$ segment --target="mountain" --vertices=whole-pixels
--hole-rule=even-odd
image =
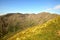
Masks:
[[[38,25],[27,29],[17,33],[18,34],[14,34],[14,35],[9,37],[9,38],[6,39],[9,40],[60,40],[60,16],[58,16],[54,18],[49,20],[41,25]]]
[[[55,17],[59,15],[55,14],[51,14],[46,12],[41,12],[43,13],[35,14],[28,14],[16,13],[11,13],[4,15],[0,16],[0,38],[4,37],[11,34],[18,33],[16,32],[21,31],[34,26],[43,24],[44,23],[51,19],[55,18]]]

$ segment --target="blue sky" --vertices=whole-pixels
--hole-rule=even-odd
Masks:
[[[0,0],[0,14],[7,13],[14,13],[18,12],[23,13],[34,13],[47,12],[58,13],[59,15],[60,11],[60,0]]]

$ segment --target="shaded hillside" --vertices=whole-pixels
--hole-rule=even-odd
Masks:
[[[44,13],[36,14],[26,14],[16,13],[12,13],[5,15],[1,16],[0,19],[0,37],[3,37],[5,35],[9,35],[13,33],[14,33],[19,30],[20,31],[30,27],[35,26],[39,24],[42,24],[47,21],[59,15],[47,13],[43,12]]]
[[[50,20],[45,23],[41,24],[43,25],[38,25],[27,29],[21,32],[19,32],[16,34],[13,35],[15,36],[12,36],[6,39],[7,40],[60,40],[60,16],[56,17]]]

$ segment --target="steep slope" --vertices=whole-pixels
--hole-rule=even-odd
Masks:
[[[5,40],[60,40],[60,16],[59,16],[55,18],[50,20],[45,23],[41,25],[35,26],[31,28],[29,28],[21,32],[19,32],[13,36],[10,37]]]
[[[1,16],[0,21],[0,29],[1,27],[0,32],[0,37],[3,37],[5,35],[9,35],[15,33],[17,31],[21,31],[30,27],[36,26],[36,25],[40,24],[40,25],[49,20],[59,15],[47,13],[43,12],[44,13],[36,14],[27,14],[15,13],[10,13],[6,15]]]

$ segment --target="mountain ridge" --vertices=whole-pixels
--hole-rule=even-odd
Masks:
[[[60,33],[57,34],[57,31],[60,30],[59,28],[60,28],[59,22],[60,23],[59,19],[60,20],[60,16],[56,17],[46,22],[47,22],[41,25],[38,25],[38,27],[35,26],[36,27],[29,28],[25,30],[14,35],[16,35],[11,37],[11,38],[8,38],[8,40],[16,40],[19,39],[19,40],[45,40],[48,39],[48,40],[59,40],[60,39],[60,36],[59,35]],[[40,36],[38,34],[43,35],[44,34],[44,30],[46,35],[41,38],[38,39],[38,38],[34,38],[34,35]],[[54,26],[55,25],[56,28],[52,29]],[[50,38],[48,38],[49,36],[52,36]],[[47,36],[47,38],[44,37]],[[49,33],[49,35],[47,33]],[[57,26],[59,26],[57,27]],[[45,29],[43,30],[43,29]],[[52,32],[50,33],[50,32]],[[52,33],[54,33],[52,34]],[[55,35],[53,36],[53,35]],[[55,36],[55,38],[54,37]],[[54,23],[54,24],[53,24]],[[52,24],[53,24],[53,25]],[[50,26],[49,26],[50,25]],[[41,27],[40,27],[41,26]],[[45,28],[46,28],[46,29]],[[51,35],[50,34],[51,34]],[[32,36],[33,35],[33,36]],[[48,35],[48,36],[47,35]],[[36,36],[35,36],[36,37]],[[43,38],[43,39],[42,39]]]
[[[14,13],[16,14],[12,13],[14,14],[9,14],[1,16],[0,17],[0,37],[3,36],[4,38],[4,35],[10,34],[14,33],[19,30],[21,31],[25,29],[29,28],[33,26],[35,26],[39,24],[41,25],[42,24],[46,22],[51,19],[55,18],[55,17],[59,15],[55,14],[46,13],[34,14],[23,14],[19,13],[21,14],[17,13],[18,14]],[[12,28],[13,28],[13,29],[12,30]]]

